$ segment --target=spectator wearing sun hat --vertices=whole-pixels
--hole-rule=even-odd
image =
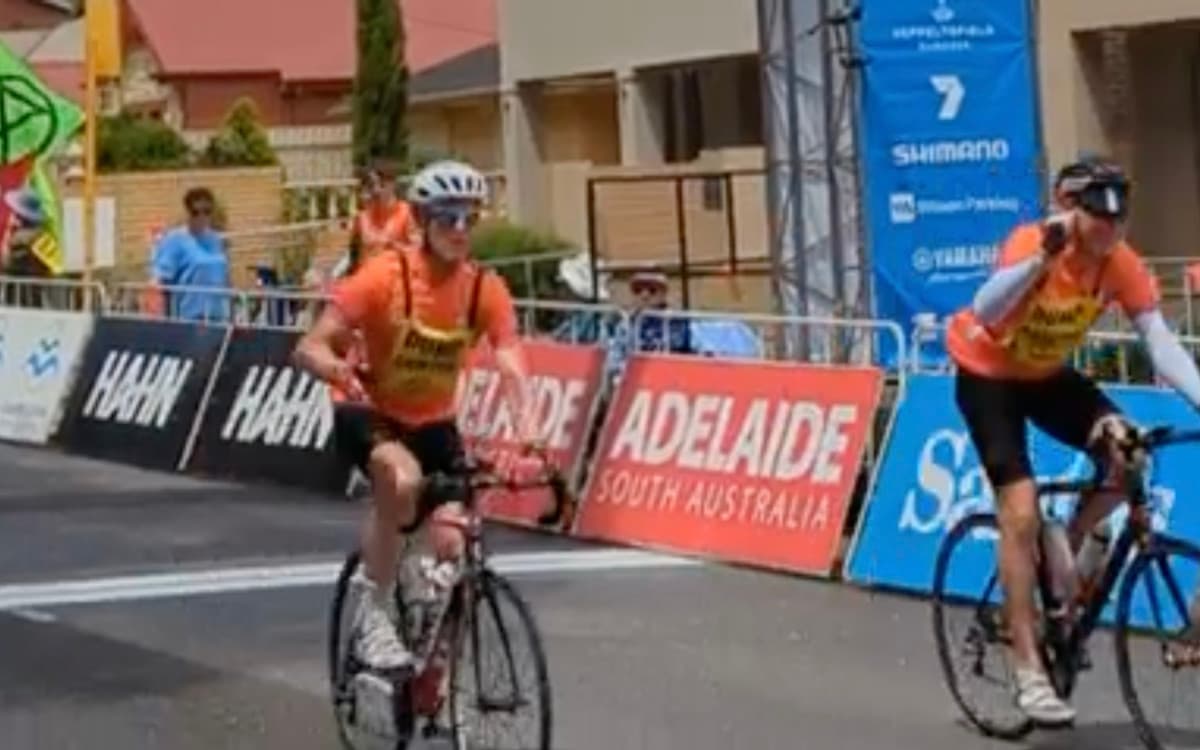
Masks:
[[[680,354],[692,353],[690,323],[686,318],[663,315],[668,307],[669,280],[665,273],[652,269],[635,272],[630,278],[629,287],[634,301],[631,314],[635,351],[656,352],[668,352]]]

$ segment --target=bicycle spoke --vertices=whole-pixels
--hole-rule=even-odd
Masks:
[[[976,567],[984,552],[978,544],[981,539],[995,538],[996,520],[992,514],[978,514],[961,519],[945,538],[935,566],[933,600],[934,630],[943,671],[952,695],[968,718],[986,734],[1016,739],[1032,728],[1027,719],[1017,711],[1013,702],[1013,674],[1009,661],[1001,606],[996,597],[998,578],[994,565],[983,569]],[[970,570],[978,570],[977,574],[967,575]]]
[[[1152,750],[1175,746],[1200,747],[1200,669],[1190,664],[1172,664],[1171,653],[1183,643],[1196,650],[1198,634],[1192,622],[1183,582],[1194,582],[1200,570],[1200,549],[1168,541],[1152,553],[1139,556],[1130,567],[1121,591],[1115,640],[1118,670],[1123,695],[1144,744]],[[1147,621],[1146,628],[1135,622],[1135,606],[1139,608],[1137,616]],[[1149,613],[1140,612],[1142,603],[1148,605]]]
[[[466,748],[540,750],[549,746],[550,706],[544,659],[530,615],[511,590],[488,573],[478,588],[475,605],[469,608],[468,636],[462,639],[463,648],[454,671],[453,697],[455,721],[466,733]]]

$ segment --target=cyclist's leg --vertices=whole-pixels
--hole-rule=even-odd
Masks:
[[[439,502],[430,512],[426,531],[433,547],[433,558],[430,562],[429,574],[436,578],[436,589],[427,589],[425,594],[436,601],[447,593],[447,586],[457,573],[465,544],[463,533],[451,523],[464,519],[465,510],[459,502]],[[454,422],[447,421],[427,425],[412,433],[408,443],[425,473],[455,473],[466,459],[462,439]],[[449,691],[450,673],[447,668],[450,644],[443,640],[433,654],[425,672],[415,686],[414,697],[422,714],[432,715],[439,711]],[[428,627],[428,623],[423,623],[422,632]],[[426,616],[433,610],[427,609]]]
[[[976,376],[960,369],[956,378],[956,399],[995,494],[1000,530],[999,567],[1013,649],[1013,656],[1018,688],[1017,701],[1019,708],[1037,722],[1056,724],[1073,720],[1074,711],[1057,697],[1042,667],[1035,635],[1033,594],[1036,578],[1034,562],[1040,522],[1035,485],[1027,451],[1025,384]]]
[[[417,490],[421,477],[420,466],[404,443],[405,433],[401,427],[376,414],[371,414],[368,419],[355,421],[345,434],[344,441],[355,462],[370,476],[372,501],[364,516],[361,532],[363,559],[363,575],[355,582],[363,589],[357,624],[359,634],[356,642],[359,658],[372,667],[379,669],[395,669],[411,663],[411,655],[402,643],[396,630],[397,613],[395,607],[394,593],[400,545],[399,530],[411,524],[415,516]]]
[[[1029,408],[1031,420],[1048,435],[1069,446],[1092,456],[1115,480],[1124,471],[1123,459],[1104,438],[1106,426],[1111,424],[1112,429],[1123,430],[1128,428],[1120,410],[1091,379],[1070,368],[1064,368],[1059,374],[1044,383],[1044,387],[1031,394]],[[1124,499],[1119,491],[1096,494],[1081,500],[1079,508],[1072,518],[1068,529],[1072,550],[1077,552],[1086,534],[1109,515]]]
[[[436,472],[453,473],[466,458],[462,438],[454,421],[429,423],[413,433],[409,444],[423,471],[428,474]],[[429,533],[438,562],[452,561],[457,562],[463,554],[465,541],[462,533],[451,524],[464,518],[465,510],[460,502],[449,502],[440,504],[431,511]]]

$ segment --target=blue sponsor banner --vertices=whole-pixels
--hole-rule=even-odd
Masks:
[[[972,513],[994,511],[993,495],[954,400],[954,376],[920,375],[910,379],[906,400],[900,406],[890,439],[883,452],[872,497],[868,501],[846,574],[853,581],[926,593],[931,591],[936,557],[945,534],[961,518]],[[1157,453],[1150,482],[1155,527],[1191,541],[1200,541],[1200,504],[1187,494],[1194,486],[1195,466],[1200,460],[1200,445],[1166,447]],[[1108,387],[1104,389],[1133,421],[1146,426],[1169,425],[1190,429],[1200,427],[1200,416],[1172,391],[1146,387]],[[979,594],[988,576],[995,570],[998,541],[994,535],[981,536],[959,546],[950,565],[949,589],[962,594]],[[1071,480],[1091,476],[1091,460],[1031,427],[1030,442],[1034,471],[1041,480]],[[1059,519],[1067,518],[1075,498],[1048,498],[1048,510]],[[1145,624],[1147,612],[1144,585],[1135,599],[1134,619]],[[1115,536],[1123,526],[1128,512],[1123,505],[1109,518]],[[1186,595],[1193,589],[1197,570],[1178,571]],[[1172,611],[1164,590],[1160,590],[1160,606]],[[1114,614],[1111,601],[1105,618]]]
[[[909,335],[914,314],[927,312],[943,318],[967,303],[994,263],[999,245],[1017,224],[1034,218],[1042,211],[1041,146],[1028,0],[865,0],[859,31],[861,50],[866,59],[862,88],[862,149],[865,205],[873,271],[875,317],[897,321]],[[924,351],[930,364],[945,360],[940,343]],[[887,363],[894,358],[893,347],[882,341],[881,355]]]

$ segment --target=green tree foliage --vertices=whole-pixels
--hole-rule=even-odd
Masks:
[[[99,123],[97,135],[97,167],[103,172],[140,171],[177,169],[189,167],[193,160],[193,154],[187,143],[175,130],[158,120],[138,118],[126,112],[115,116],[102,118]]]
[[[562,296],[557,280],[558,259],[554,259],[532,262],[504,263],[507,259],[553,254],[565,254],[573,251],[571,243],[559,237],[524,226],[501,220],[492,220],[480,224],[473,233],[472,246],[474,257],[485,265],[492,265],[506,280],[514,296],[521,298],[553,298]]]
[[[406,125],[408,71],[405,62],[405,39],[403,23],[395,0],[357,0],[357,46],[358,54],[353,92],[353,139],[355,164],[362,166],[374,160],[385,160],[399,165],[407,162],[408,131]]]
[[[239,98],[227,115],[220,130],[211,137],[201,158],[201,165],[213,167],[240,166],[269,166],[277,164],[278,160],[260,120],[256,105],[250,98]]]

